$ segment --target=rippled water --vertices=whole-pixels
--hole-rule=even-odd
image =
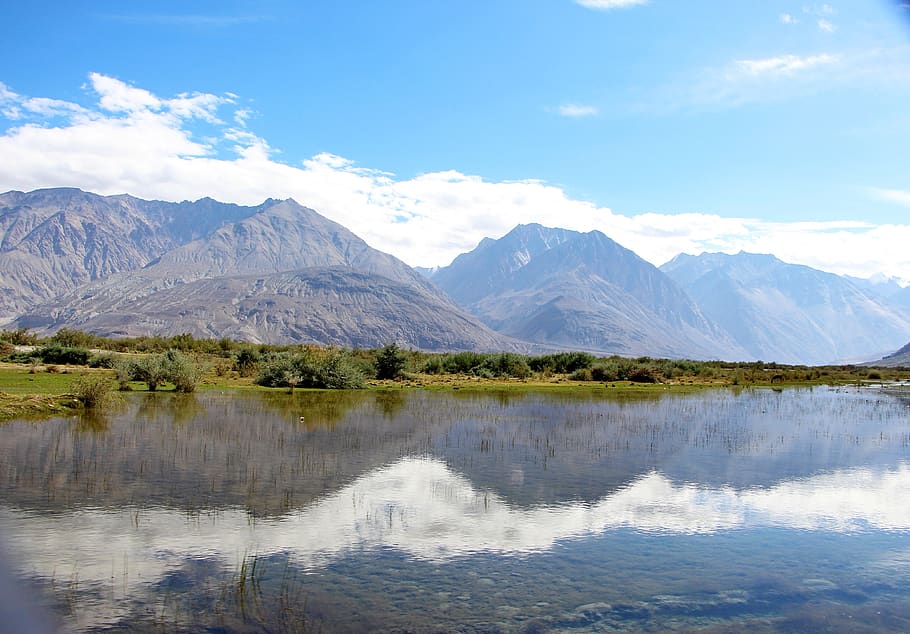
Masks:
[[[13,618],[33,618],[79,631],[740,631],[909,631],[910,620],[910,393],[862,389],[743,390],[617,398],[607,389],[576,393],[357,392],[351,393],[132,395],[122,410],[104,417],[11,423],[0,427],[0,527],[6,554],[0,594]]]

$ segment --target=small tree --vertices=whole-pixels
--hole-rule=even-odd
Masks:
[[[148,355],[139,359],[132,364],[132,370],[131,375],[134,380],[142,381],[146,383],[149,391],[156,391],[159,386],[167,380],[167,369],[163,362],[163,357],[160,355]]]
[[[170,349],[163,355],[162,364],[165,370],[167,380],[174,384],[176,391],[186,393],[194,392],[203,373],[201,368],[188,357],[176,350]]]
[[[235,360],[235,366],[240,376],[247,377],[255,373],[260,361],[260,354],[251,348],[242,348],[237,354]]]
[[[396,343],[393,342],[383,347],[379,352],[376,361],[376,374],[378,379],[397,379],[403,375],[407,360],[404,352],[400,350]]]

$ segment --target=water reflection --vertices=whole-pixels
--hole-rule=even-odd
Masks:
[[[360,556],[392,548],[409,558],[440,564],[461,557],[491,556],[527,556],[552,550],[559,542],[584,539],[622,528],[663,535],[707,534],[736,529],[782,528],[840,533],[873,530],[910,531],[910,507],[893,503],[910,495],[910,465],[901,463],[896,469],[880,472],[864,469],[845,470],[782,483],[768,489],[711,488],[677,483],[654,471],[592,505],[579,503],[516,508],[492,492],[476,489],[469,480],[433,458],[407,458],[377,470],[305,508],[282,517],[252,521],[247,513],[237,509],[192,515],[165,508],[126,508],[118,511],[88,510],[49,516],[0,507],[0,524],[12,549],[28,564],[22,572],[64,585],[76,577],[84,589],[110,596],[142,596],[192,561],[207,562],[233,574],[247,552],[262,557],[279,555],[307,570],[322,568],[355,552]],[[128,612],[128,605],[95,597],[92,610],[80,610],[80,628],[114,622]]]
[[[14,423],[0,428],[0,527],[24,577],[79,600],[69,625],[82,630],[117,624],[127,628],[177,587],[193,591],[185,601],[218,604],[225,584],[236,583],[250,554],[285,571],[263,576],[273,580],[299,570],[320,580],[306,590],[328,626],[352,609],[338,597],[365,605],[402,590],[401,613],[427,612],[426,622],[399,622],[399,629],[448,629],[475,618],[480,630],[511,629],[540,617],[542,629],[623,623],[630,614],[701,610],[753,612],[781,609],[769,596],[785,596],[789,606],[817,597],[859,596],[880,601],[907,600],[896,580],[910,580],[910,557],[887,538],[893,534],[900,544],[910,529],[910,507],[896,502],[910,495],[910,419],[905,398],[872,391],[805,390],[722,392],[616,400],[592,392],[570,395],[371,392],[226,395],[206,393],[183,398],[138,395],[98,424],[74,418],[36,424]],[[498,590],[466,594],[459,612],[422,592],[452,593],[476,583],[480,569]],[[352,629],[383,626],[392,613],[376,612],[374,621],[350,621]],[[408,581],[399,587],[384,577],[389,569]],[[615,607],[647,602],[648,610]],[[849,588],[847,579],[862,580],[861,590]],[[613,584],[608,575],[624,575],[625,583]],[[787,591],[793,575],[806,579]],[[512,614],[491,626],[491,615]],[[610,607],[589,608],[594,599]]]

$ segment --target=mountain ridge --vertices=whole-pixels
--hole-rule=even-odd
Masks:
[[[540,344],[575,348],[601,354],[691,356],[702,358],[716,358],[728,353],[744,354],[700,314],[699,310],[673,282],[656,268],[598,231],[584,233],[529,224],[518,226],[498,240],[485,240],[469,253],[458,256],[450,266],[440,270],[431,278],[457,302],[496,330],[517,338]]]
[[[52,298],[21,311],[10,324],[49,331],[70,326],[104,334],[163,334],[177,330],[211,337],[233,332],[246,339],[279,343],[318,342],[346,345],[382,346],[394,337],[401,345],[445,349],[521,349],[523,345],[491,330],[459,308],[424,277],[393,256],[375,250],[349,230],[290,199],[283,201],[271,199],[256,207],[232,206],[233,216],[199,225],[211,231],[200,238],[195,233],[169,233],[138,256],[131,252],[120,270],[93,277],[85,274],[48,295]],[[59,202],[73,218],[65,226],[77,228],[85,217],[94,218],[126,204],[127,224],[139,224],[144,207],[160,215],[155,222],[178,224],[164,214],[192,211],[196,203],[182,203],[162,208],[127,196],[101,197],[76,190],[44,190],[34,197],[53,216],[44,199],[59,194]],[[339,284],[334,293],[309,293],[304,301],[301,289],[312,287],[328,277]],[[122,231],[103,236],[107,248],[134,244]],[[259,299],[275,309],[261,319],[249,319],[243,308],[256,313]],[[49,259],[73,264],[80,252],[70,249]],[[30,194],[12,195],[22,217]],[[214,208],[210,198],[200,202],[203,215]],[[289,296],[309,305],[309,310],[298,310]]]
[[[785,363],[823,364],[853,362],[874,358],[895,349],[910,336],[910,314],[859,287],[846,278],[802,265],[785,263],[772,255],[741,252],[735,255],[716,253],[678,256],[660,267],[686,290],[708,315],[730,333],[737,342],[757,358]]]

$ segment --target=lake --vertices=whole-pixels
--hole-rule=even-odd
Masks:
[[[637,394],[602,387],[579,391],[539,392],[389,391],[265,393],[129,394],[121,408],[109,414],[0,425],[0,598],[0,623],[15,628],[82,631],[339,632],[375,631],[544,632],[698,631],[703,632],[910,631],[910,389],[854,388],[706,390],[684,395],[643,389]]]

